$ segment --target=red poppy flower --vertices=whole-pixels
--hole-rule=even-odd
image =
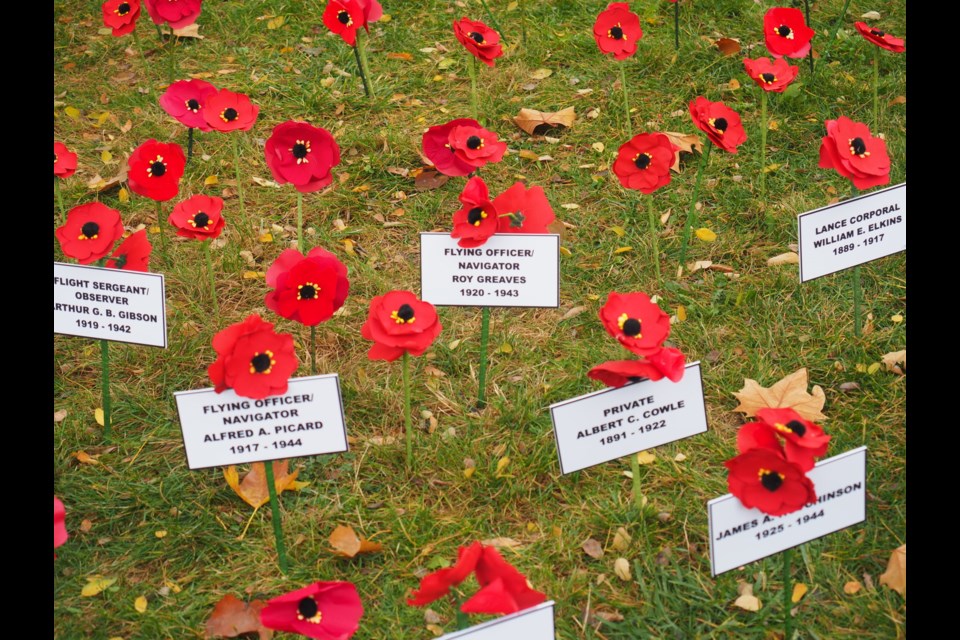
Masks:
[[[721,102],[712,102],[700,96],[689,103],[689,110],[694,123],[699,129],[703,131],[716,146],[731,153],[737,153],[737,147],[745,142],[747,137],[738,114]]]
[[[784,450],[787,460],[797,465],[804,471],[808,471],[815,466],[815,458],[821,457],[826,453],[831,436],[825,434],[821,426],[805,419],[794,410],[789,408],[766,408],[755,412],[759,422],[744,424],[738,432],[737,442],[739,451],[743,452],[753,447],[779,448],[778,436],[784,440]],[[774,438],[771,446],[770,438]]]
[[[132,32],[136,26],[136,22],[140,14],[140,0],[108,0],[102,4],[102,13],[104,25],[112,29],[112,35],[116,36],[120,36],[128,34]]]
[[[855,27],[860,34],[870,42],[880,47],[897,53],[901,53],[905,51],[905,45],[904,40],[893,36],[880,30],[874,29],[863,22],[855,22]]]
[[[458,585],[464,581],[474,570],[485,548],[480,542],[475,542],[467,547],[459,547],[458,552],[458,560],[454,566],[440,569],[424,576],[420,581],[419,588],[412,593],[412,597],[407,600],[408,605],[421,606],[431,603],[448,594],[451,587]]]
[[[155,24],[159,25],[167,22],[172,29],[179,29],[195,23],[201,12],[202,0],[145,0],[148,13]]]
[[[221,214],[224,202],[221,198],[214,196],[207,196],[199,194],[178,203],[168,218],[168,222],[177,228],[177,236],[202,240],[210,239],[219,237],[225,225],[225,221]]]
[[[459,238],[457,246],[469,248],[481,246],[493,235],[497,232],[499,224],[497,209],[490,201],[488,189],[484,181],[479,177],[472,177],[466,184],[459,197],[463,207],[456,212],[453,217],[453,230],[450,237]]]
[[[604,54],[613,54],[617,60],[622,60],[631,56],[636,52],[639,39],[643,36],[639,16],[630,11],[628,3],[616,2],[608,5],[606,9],[599,14],[593,26],[593,35],[598,46]]]
[[[843,176],[851,180],[856,188],[864,189],[889,183],[890,162],[884,140],[880,138],[873,138],[867,125],[842,116],[835,120],[828,120],[824,123],[828,134],[822,138],[820,153],[819,167],[834,169]]]
[[[93,202],[75,207],[68,212],[66,223],[55,231],[56,236],[65,255],[78,260],[79,264],[90,264],[108,255],[116,240],[121,237],[124,231],[118,211],[98,202]]]
[[[152,246],[147,238],[146,228],[130,235],[118,246],[105,263],[106,268],[110,268],[145,272],[149,271],[149,257],[152,250]]]
[[[537,185],[528,189],[523,183],[517,182],[493,200],[494,209],[498,212],[498,233],[549,233],[548,226],[555,221],[555,215],[543,189]]]
[[[175,197],[179,190],[179,181],[183,174],[186,161],[181,147],[175,143],[160,143],[152,138],[136,148],[128,159],[128,182],[131,190],[138,194],[156,201],[166,201]]]
[[[282,317],[296,321],[308,326],[314,326],[329,319],[344,304],[349,292],[348,268],[333,254],[317,246],[305,256],[295,249],[288,249],[282,252],[266,272],[266,283],[275,289],[267,294],[265,301],[267,307]]]
[[[269,600],[260,612],[260,620],[264,627],[280,631],[300,634],[310,638],[325,640],[347,640],[355,634],[364,611],[360,598],[354,585],[348,582],[317,582],[306,587]]]
[[[670,334],[670,317],[644,293],[639,292],[626,294],[612,292],[599,312],[600,319],[609,334],[613,336],[626,348],[632,352],[644,356],[654,354],[661,349],[664,341]]]
[[[58,142],[54,142],[54,176],[60,178],[66,178],[71,176],[75,173],[77,166],[77,154],[72,152],[62,143]]]
[[[327,5],[323,14],[323,22],[331,32],[341,36],[344,41],[351,46],[356,46],[356,32],[362,25],[369,33],[369,23],[379,20],[383,14],[382,6],[376,0],[330,0]]]
[[[728,489],[746,508],[756,508],[767,514],[778,516],[796,511],[808,504],[817,502],[813,484],[798,466],[786,460],[780,452],[765,448],[754,448],[724,463],[728,470]]]
[[[491,67],[495,66],[494,60],[502,55],[503,51],[500,42],[500,35],[496,31],[480,21],[472,21],[465,17],[453,23],[454,33],[459,42],[473,55],[479,60]]]
[[[313,126],[305,122],[287,121],[276,126],[265,144],[265,155],[267,164],[278,184],[292,183],[298,191],[305,193],[318,191],[332,183],[333,179],[331,170],[340,163],[340,150],[333,136],[325,129]]]
[[[256,314],[252,314],[243,321],[232,325],[217,333],[212,340],[212,345],[218,356],[215,362],[208,367],[208,374],[218,393],[231,388],[241,397],[261,399],[271,395],[281,395],[287,391],[289,378],[299,365],[294,349],[293,337],[289,334],[278,334],[273,331],[273,323],[265,322]]]
[[[772,58],[761,57],[755,60],[744,58],[743,62],[746,71],[750,78],[756,82],[764,91],[782,93],[796,77],[799,70],[798,66],[791,65],[783,58]]]
[[[685,370],[685,356],[676,348],[663,348],[641,360],[619,360],[609,361],[594,367],[587,374],[589,378],[597,380],[609,386],[618,388],[643,378],[655,381],[666,377],[676,383],[683,377]]]
[[[53,505],[54,511],[54,549],[65,543],[69,536],[65,526],[65,508],[62,502],[55,496]]]
[[[450,176],[465,176],[475,169],[474,165],[466,162],[458,157],[449,143],[450,132],[458,126],[481,127],[476,120],[462,118],[454,120],[442,125],[432,126],[423,134],[422,141],[423,154],[436,168],[440,173]]]
[[[256,121],[259,111],[259,107],[251,102],[248,96],[221,89],[214,94],[208,97],[206,103],[201,111],[207,124],[214,130],[221,132],[228,132],[238,130],[246,131],[252,128]]]
[[[211,131],[212,127],[207,123],[204,117],[204,109],[208,99],[217,93],[218,89],[213,85],[203,80],[193,79],[189,80],[182,80],[172,83],[160,97],[159,103],[166,113],[182,124],[190,128],[197,128],[203,131]]]
[[[794,58],[803,58],[809,53],[812,38],[816,32],[805,24],[804,14],[801,10],[794,8],[775,7],[768,10],[764,17],[764,34],[766,47],[774,57],[788,56]]]
[[[371,301],[367,320],[360,330],[364,339],[375,341],[368,353],[368,359],[394,361],[406,352],[414,356],[420,356],[432,343],[443,329],[433,304],[419,300],[412,292],[395,290],[383,296],[377,296]]]
[[[622,185],[626,188],[639,190],[646,194],[650,194],[657,189],[670,183],[671,177],[670,167],[674,164],[675,153],[678,149],[667,136],[659,133],[644,133],[635,136],[621,146],[613,166],[613,170]]]
[[[461,611],[468,613],[508,614],[540,604],[547,599],[545,594],[534,589],[525,575],[520,572],[503,558],[495,547],[485,546],[476,565],[476,574],[478,582],[482,588],[461,606]]]
[[[457,157],[474,169],[482,167],[490,162],[500,162],[507,149],[507,144],[498,141],[497,133],[486,130],[478,125],[462,124],[453,127],[449,132],[448,143],[450,148]]]

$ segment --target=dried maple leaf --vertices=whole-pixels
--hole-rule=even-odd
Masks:
[[[882,358],[882,362],[885,366],[886,370],[900,375],[904,375],[906,367],[906,349],[900,351],[887,353]],[[902,363],[902,369],[898,364]]]
[[[680,173],[680,153],[693,153],[694,151],[702,153],[703,150],[702,143],[697,135],[693,134],[686,134],[675,132],[659,132],[668,137],[673,144],[680,148],[675,153],[675,159],[670,169],[676,173]]]
[[[241,481],[235,465],[231,465],[224,470],[224,476],[229,486],[246,502],[255,509],[269,502],[268,488],[266,483],[264,463],[257,462],[252,464],[250,469]],[[305,484],[295,482],[300,470],[295,470],[292,474],[288,473],[289,460],[273,461],[273,468],[275,480],[275,487],[278,495],[287,489],[297,490]]]
[[[906,544],[904,544],[893,551],[890,557],[886,571],[879,577],[879,582],[897,591],[901,596],[905,597],[906,585]]]
[[[556,112],[543,112],[531,109],[521,108],[520,113],[512,118],[513,122],[524,131],[532,135],[541,135],[551,128],[572,126],[576,118],[574,107],[569,107]]]
[[[741,51],[741,46],[738,40],[724,37],[717,40],[715,44],[722,55],[729,56],[734,55]]]
[[[760,386],[755,380],[745,379],[744,387],[733,394],[741,403],[733,410],[744,413],[748,418],[754,416],[757,410],[765,408],[792,408],[804,418],[815,422],[827,418],[821,411],[825,401],[825,396],[821,386],[814,386],[811,393],[807,392],[808,380],[806,368],[802,368],[787,376],[768,388]]]
[[[271,640],[273,636],[273,631],[262,626],[260,619],[260,610],[264,607],[265,601],[257,600],[245,603],[229,593],[217,603],[206,623],[205,630],[205,638],[224,637],[235,637],[249,633],[258,633],[260,640]]]
[[[351,558],[360,553],[372,553],[381,551],[382,547],[380,543],[372,542],[357,535],[350,525],[339,525],[331,534],[328,540],[334,551],[338,555]]]

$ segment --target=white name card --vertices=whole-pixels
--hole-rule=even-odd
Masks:
[[[683,378],[675,383],[666,378],[656,381],[644,380],[617,388],[610,388],[551,405],[550,409],[562,474],[567,474],[670,442],[705,432],[708,428],[699,361],[687,364]]]
[[[807,281],[906,250],[906,183],[898,185],[802,214],[798,216],[798,229],[800,264],[800,282]]]
[[[866,509],[866,447],[861,447],[821,461],[806,474],[814,484],[818,501],[792,513],[781,516],[768,516],[758,509],[748,509],[731,493],[708,502],[711,567],[713,576],[864,521]]]
[[[554,615],[554,601],[548,601],[533,607],[470,627],[466,629],[443,635],[437,640],[512,640],[516,639],[529,640],[555,640]]]
[[[164,278],[163,274],[140,272],[54,262],[54,333],[166,348],[166,324]]]
[[[462,248],[457,245],[458,240],[445,233],[426,233],[421,233],[421,298],[437,306],[526,307],[557,308],[559,304],[559,234],[495,234],[484,245],[474,248]]]
[[[238,396],[231,388],[217,394],[212,388],[179,392],[175,395],[189,470],[348,451],[348,447],[338,374],[324,375],[290,379],[287,393],[258,400]]]

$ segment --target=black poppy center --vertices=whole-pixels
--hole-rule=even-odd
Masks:
[[[319,609],[315,600],[311,597],[307,597],[299,600],[297,607],[298,612],[305,618],[313,618],[318,613]]]
[[[761,475],[761,483],[763,487],[772,492],[780,488],[783,484],[783,480],[777,472],[768,472]]]
[[[81,233],[88,238],[93,238],[98,235],[99,231],[99,225],[95,222],[86,222],[81,228]]]
[[[316,291],[315,287],[309,284],[304,284],[299,290],[299,294],[301,299],[314,299],[316,296]]]
[[[792,420],[787,423],[786,426],[789,429],[796,435],[801,437],[805,434],[806,428],[802,423],[796,420]]]
[[[624,36],[624,32],[620,26],[615,26],[610,29],[610,37],[616,40],[621,40]]]
[[[415,316],[414,311],[412,307],[408,304],[402,304],[397,311],[397,316],[405,322],[410,320]]]
[[[337,13],[337,18],[340,23],[346,25],[350,23],[350,17],[347,11],[342,10]]]
[[[264,353],[260,353],[253,357],[250,364],[257,373],[262,373],[268,370],[271,365],[271,360],[270,356]]]
[[[483,143],[482,139],[478,136],[470,136],[467,140],[466,144],[471,150],[475,150],[481,147]]]
[[[852,140],[850,144],[852,150],[855,155],[863,155],[866,151],[866,147],[864,142],[862,138],[857,137]]]
[[[192,98],[186,101],[186,105],[188,109],[194,112],[198,111],[200,107],[200,103],[196,99]]]
[[[478,32],[470,32],[469,37],[479,44],[483,44],[485,40],[484,36]]]
[[[196,227],[205,229],[211,220],[205,212],[201,212],[195,215],[194,220]]]
[[[121,3],[117,9],[119,16],[123,16],[130,12],[130,4],[126,3]]]
[[[792,32],[791,28],[786,25],[780,25],[775,31],[782,37],[789,37]]]
[[[298,159],[305,158],[308,152],[307,146],[303,143],[298,143],[293,146],[292,151],[294,157]]]
[[[879,37],[885,37],[885,32],[878,30],[870,30],[870,34]]]
[[[623,333],[629,337],[633,337],[639,335],[641,332],[641,323],[639,319],[633,318],[628,318],[623,324],[622,329]]]
[[[230,107],[225,109],[223,113],[223,119],[228,122],[234,121],[239,115],[236,109]]]
[[[726,119],[722,117],[715,119],[714,124],[714,128],[722,132],[726,130],[728,126],[728,123]]]
[[[761,73],[761,77],[764,82],[768,84],[772,84],[776,80],[776,76],[772,73]]]
[[[484,219],[483,213],[483,209],[480,207],[475,207],[468,212],[468,222],[472,225],[476,225],[480,223],[480,221]]]
[[[647,154],[641,152],[634,161],[635,166],[639,169],[646,169],[649,165],[651,161],[651,157]]]

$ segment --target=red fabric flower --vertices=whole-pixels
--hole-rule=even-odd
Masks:
[[[490,200],[487,185],[480,177],[472,177],[466,184],[459,197],[460,202],[464,205],[453,215],[453,230],[450,237],[459,238],[457,246],[469,248],[477,247],[485,244],[488,239],[497,232],[499,224],[497,209]]]
[[[274,178],[279,184],[292,183],[298,191],[305,193],[315,192],[331,184],[333,180],[331,170],[340,163],[340,150],[333,136],[325,129],[313,126],[305,122],[287,121],[276,126],[265,144],[265,156],[267,164]]]
[[[527,578],[503,558],[495,547],[485,545],[476,566],[476,574],[478,582],[482,587],[476,594],[461,605],[461,612],[472,613],[508,614],[540,604],[547,599],[545,594],[534,589]]]
[[[778,437],[784,440],[783,448],[787,460],[795,464],[806,472],[815,467],[815,458],[821,457],[826,453],[831,436],[825,434],[821,426],[805,419],[794,410],[789,408],[768,408],[756,411],[759,421],[743,425],[738,432],[737,437],[738,449],[741,453],[756,447],[780,449]]]
[[[724,463],[728,470],[728,489],[746,508],[756,508],[767,514],[777,516],[787,514],[798,510],[809,504],[817,502],[813,484],[798,466],[786,460],[780,452],[766,448],[754,448]]]
[[[152,138],[136,148],[128,159],[128,182],[131,190],[138,194],[156,201],[166,201],[175,197],[179,190],[179,182],[184,172],[186,160],[181,147],[175,143],[160,143]]]
[[[454,149],[450,147],[449,140],[450,133],[455,127],[464,126],[479,128],[479,124],[476,120],[462,118],[454,120],[442,125],[432,126],[423,134],[422,141],[423,154],[436,168],[440,173],[450,176],[465,176],[473,171],[475,166],[459,158],[456,154]]]
[[[77,154],[72,152],[61,142],[54,142],[54,176],[60,178],[66,178],[71,176],[75,173],[77,166]]]
[[[639,39],[643,36],[639,16],[630,11],[628,3],[622,2],[615,2],[608,5],[606,9],[599,14],[593,26],[593,36],[600,50],[605,54],[613,54],[617,60],[622,60],[631,56],[636,52]]]
[[[622,185],[626,188],[639,190],[646,194],[651,194],[657,189],[670,183],[671,177],[670,167],[674,164],[675,153],[678,149],[667,136],[660,133],[643,133],[635,136],[621,146],[613,166],[613,170]]]
[[[202,0],[145,0],[148,13],[155,24],[159,25],[167,22],[172,29],[179,29],[195,23],[201,12]]]
[[[65,255],[75,259],[81,264],[90,264],[108,255],[116,240],[121,237],[124,231],[118,211],[98,202],[93,202],[75,207],[68,212],[66,223],[55,230],[55,234]]]
[[[218,393],[232,387],[238,396],[260,399],[273,395],[283,395],[288,389],[288,379],[297,368],[298,360],[294,350],[293,337],[289,334],[278,334],[273,331],[273,323],[265,322],[256,314],[252,314],[242,322],[234,324],[219,332],[213,338],[212,345],[218,356],[215,362],[208,367],[208,374]]]
[[[491,67],[495,66],[495,59],[501,56],[503,52],[500,42],[500,36],[496,31],[480,21],[472,21],[465,17],[453,22],[454,33],[459,42],[473,55],[479,60]]]
[[[362,338],[374,341],[368,353],[368,359],[394,361],[406,352],[414,356],[420,356],[432,343],[441,332],[442,327],[434,306],[428,302],[419,300],[412,292],[395,290],[383,296],[374,297],[370,304],[368,317],[361,329]]]
[[[815,33],[805,22],[804,16],[801,10],[794,8],[775,7],[768,10],[764,17],[764,34],[766,47],[774,57],[788,56],[794,58],[803,58],[809,53],[812,39]]]
[[[782,93],[796,77],[799,70],[798,66],[791,65],[783,58],[772,58],[761,57],[755,60],[744,58],[743,63],[747,74],[765,91]]]
[[[207,123],[204,117],[204,109],[208,99],[217,93],[218,89],[213,85],[203,80],[192,79],[173,82],[159,98],[159,103],[166,113],[182,124],[190,128],[197,128],[203,131],[211,131],[212,127]]]
[[[676,383],[683,377],[685,370],[685,356],[676,348],[662,348],[640,360],[619,360],[609,361],[594,367],[587,374],[589,378],[597,380],[611,387],[620,387],[643,378],[655,381],[666,377]]]
[[[346,640],[353,636],[358,628],[360,619],[364,612],[361,600],[354,585],[348,582],[317,582],[306,587],[269,600],[260,612],[260,620],[263,626],[275,630],[300,634],[310,638],[325,640]]]
[[[498,212],[498,233],[549,233],[548,226],[555,221],[555,215],[543,189],[537,185],[528,189],[522,182],[517,182],[493,200],[494,209]]]
[[[149,271],[149,257],[152,250],[152,246],[147,238],[147,232],[145,228],[126,238],[114,251],[104,265],[108,268],[145,272]]]
[[[506,143],[499,142],[497,134],[478,125],[462,124],[453,127],[449,132],[448,143],[451,149],[457,157],[473,169],[482,167],[490,162],[500,162],[507,149]]]
[[[54,549],[65,543],[69,536],[65,526],[65,508],[62,502],[55,496],[53,505],[54,511]]]
[[[873,138],[867,125],[842,116],[835,120],[825,121],[827,135],[822,138],[820,153],[819,167],[834,169],[843,176],[851,180],[856,188],[864,189],[889,183],[890,162],[884,140],[880,138]]]
[[[308,326],[314,326],[329,319],[343,304],[349,293],[348,268],[333,254],[317,246],[305,256],[295,249],[288,249],[282,252],[266,272],[266,283],[275,290],[267,294],[265,301],[266,307],[282,317],[296,321]]]
[[[880,30],[874,29],[863,22],[855,22],[855,28],[861,35],[870,42],[880,47],[896,53],[901,53],[905,51],[905,45],[904,40],[893,36]]]
[[[112,35],[117,36],[122,36],[131,33],[134,29],[138,18],[140,14],[140,0],[108,0],[102,4],[102,13],[104,25],[112,29]]]
[[[341,36],[344,41],[351,46],[356,46],[356,32],[362,25],[369,33],[369,23],[379,20],[383,14],[382,6],[376,0],[330,0],[327,5],[323,14],[323,22],[331,32]]]
[[[410,606],[422,606],[431,603],[448,594],[451,587],[458,585],[464,581],[474,570],[485,548],[480,542],[475,542],[467,547],[459,547],[458,552],[458,560],[454,566],[440,569],[424,576],[421,580],[418,588],[407,601]]]
[[[177,236],[201,240],[211,239],[219,237],[225,225],[225,221],[221,214],[224,202],[221,198],[214,196],[207,196],[199,194],[178,203],[168,218],[168,222],[177,228]]]
[[[721,102],[712,102],[701,96],[689,103],[689,110],[694,123],[699,129],[703,131],[716,146],[731,153],[737,153],[737,147],[745,142],[747,137],[738,114]]]
[[[207,124],[214,130],[221,132],[228,132],[238,130],[246,131],[252,128],[256,121],[259,111],[259,107],[251,102],[248,96],[221,89],[214,94],[208,97],[206,103],[201,111]]]
[[[654,354],[660,350],[664,341],[670,334],[670,317],[643,292],[624,294],[612,292],[599,312],[600,319],[608,333],[616,338],[625,348],[638,355],[645,356]]]

